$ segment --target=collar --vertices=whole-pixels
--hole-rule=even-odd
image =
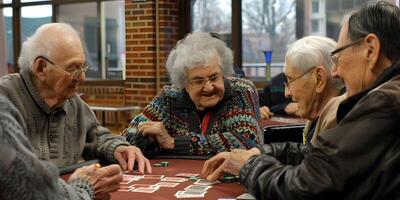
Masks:
[[[383,72],[381,76],[380,75],[372,86],[345,100],[340,104],[338,109],[337,116],[337,121],[340,122],[351,109],[356,105],[359,100],[365,96],[371,91],[396,76],[400,74],[400,60],[398,60],[390,67]]]
[[[29,94],[32,98],[36,105],[47,114],[50,114],[55,111],[59,109],[62,109],[65,113],[65,103],[59,108],[50,108],[39,94],[39,92],[35,85],[34,84],[32,77],[33,75],[31,71],[27,70],[21,70],[20,74],[25,85],[27,89]]]

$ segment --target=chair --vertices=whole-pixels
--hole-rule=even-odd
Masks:
[[[276,125],[268,126],[264,128],[264,143],[286,142],[297,142],[302,143],[303,141],[303,130],[305,126],[304,124],[295,124],[291,125]]]

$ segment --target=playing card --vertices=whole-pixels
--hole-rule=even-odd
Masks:
[[[120,184],[125,185],[129,184],[135,180],[132,179],[123,179],[120,183]]]
[[[178,177],[196,177],[200,174],[190,173],[180,173],[175,175]]]
[[[198,180],[194,183],[192,184],[197,185],[204,185],[208,186],[209,185],[213,185],[221,182],[219,181],[218,180],[214,182],[210,182],[204,179],[200,179]]]
[[[241,200],[255,200],[256,198],[250,194],[248,193],[244,193],[242,194],[237,197],[236,198],[236,199]]]
[[[172,177],[166,177],[162,179],[161,180],[161,181],[174,182],[184,182],[188,180],[189,179],[184,178]]]
[[[127,192],[132,190],[134,188],[126,187],[120,187],[122,188],[118,189],[118,191]]]
[[[137,188],[133,190],[130,191],[134,192],[148,193],[152,193],[159,189],[158,187],[140,187],[138,188]]]
[[[153,187],[153,185],[149,184],[133,184],[132,187]]]
[[[123,174],[123,179],[138,180],[142,179],[143,177],[144,176],[136,175]]]
[[[187,190],[183,191],[179,191],[174,195],[178,198],[189,198],[204,197],[204,195],[206,192],[206,191],[190,190]]]
[[[180,183],[168,182],[160,182],[154,185],[157,185],[155,186],[164,187],[174,187],[178,185]]]
[[[211,186],[203,185],[191,185],[187,187],[186,186],[185,190],[200,190],[205,191],[209,189],[210,187],[211,189]]]
[[[164,176],[165,175],[143,175],[143,179],[162,179]]]

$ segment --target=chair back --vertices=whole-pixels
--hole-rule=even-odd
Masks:
[[[268,126],[264,128],[264,143],[286,142],[297,142],[302,143],[303,141],[303,130],[305,126],[304,124],[296,124],[292,125],[278,125]]]

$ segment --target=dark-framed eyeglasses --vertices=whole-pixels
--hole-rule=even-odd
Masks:
[[[317,67],[312,67],[305,72],[299,76],[296,76],[298,77],[291,79],[289,82],[288,78],[285,79],[287,80],[283,83],[286,88],[290,90],[290,89],[292,86],[294,82],[295,81],[299,79],[315,69]]]
[[[86,63],[82,66],[72,72],[69,72],[60,67],[53,62],[51,61],[47,58],[43,56],[38,56],[35,60],[39,58],[43,59],[44,60],[54,66],[60,70],[65,74],[68,76],[72,76],[73,80],[74,79],[78,78],[81,74],[86,72],[90,67],[91,66],[87,63]]]
[[[339,56],[337,54],[342,51],[350,47],[355,45],[360,42],[364,39],[364,38],[365,37],[361,38],[355,41],[343,46],[338,48],[331,52],[331,57],[334,63],[336,64],[338,62]]]
[[[223,76],[222,77],[221,73],[217,73],[213,74],[208,77],[200,78],[196,78],[188,81],[190,85],[194,87],[195,88],[203,88],[207,81],[214,85],[214,84],[218,83],[222,80]]]

